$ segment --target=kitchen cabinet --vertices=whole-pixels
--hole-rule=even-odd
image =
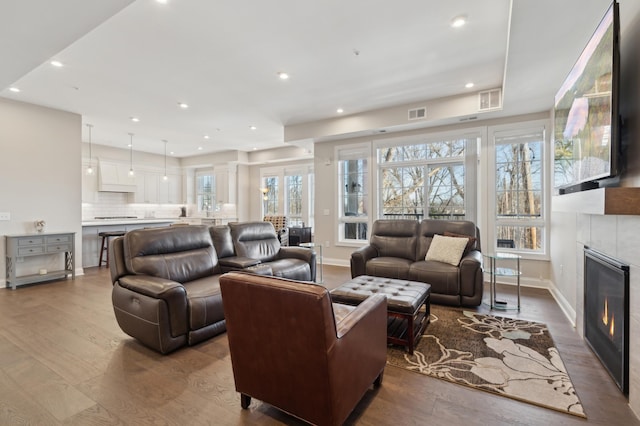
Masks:
[[[164,204],[178,204],[182,203],[182,177],[179,175],[168,175],[168,180],[163,180],[163,174],[156,172],[144,172],[140,171],[136,179],[136,191],[129,196],[129,201],[133,203]]]

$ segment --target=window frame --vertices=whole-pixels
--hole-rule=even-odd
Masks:
[[[203,213],[207,215],[211,215],[214,214],[217,208],[217,188],[216,183],[217,179],[213,168],[209,169],[199,169],[195,171],[195,194],[196,208],[198,213]],[[199,191],[199,179],[208,176],[211,178],[211,192],[203,192]],[[204,196],[208,195],[211,196],[212,204],[208,210],[204,209],[201,209],[200,202],[200,195]]]
[[[486,233],[487,237],[484,242],[489,252],[501,251],[514,253],[520,255],[525,259],[540,260],[550,260],[550,208],[551,202],[549,186],[551,181],[550,170],[550,156],[553,152],[550,148],[550,134],[551,128],[550,121],[542,119],[501,125],[489,126],[487,140],[487,221]],[[538,132],[542,132],[542,141],[541,148],[542,152],[541,165],[540,201],[542,205],[540,209],[540,218],[529,219],[519,218],[512,219],[498,218],[497,211],[497,193],[496,189],[497,169],[496,153],[497,139],[501,136],[513,136],[531,134]],[[540,251],[525,249],[497,247],[498,226],[539,227],[542,231],[544,240]]]

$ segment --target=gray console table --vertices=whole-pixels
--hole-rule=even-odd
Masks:
[[[6,235],[6,286],[15,290],[16,286],[64,278],[70,275],[75,279],[75,232],[69,233],[48,233],[13,235]],[[50,255],[59,253],[64,253],[64,269],[60,270],[49,271],[41,268],[40,273],[20,276],[16,276],[16,269],[18,258]]]

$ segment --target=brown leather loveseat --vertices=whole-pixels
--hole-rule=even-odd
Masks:
[[[373,223],[369,245],[356,250],[351,256],[351,277],[365,275],[425,282],[431,285],[431,303],[459,306],[477,306],[481,304],[483,292],[483,272],[479,230],[473,222],[425,219],[419,222],[414,220],[378,220]],[[458,264],[454,265],[434,260],[426,260],[426,256],[435,235],[448,236],[465,236],[472,237]]]
[[[117,321],[123,331],[148,346],[162,353],[167,353],[187,344],[192,345],[224,332],[226,328],[218,277],[224,272],[212,235],[214,230],[206,226],[176,226],[129,231],[122,237],[114,239],[110,245],[110,271],[113,284],[112,299],[114,311]],[[311,250],[296,248],[293,259],[287,259],[286,254],[281,252],[275,231],[269,223],[270,233],[262,227],[263,222],[255,222],[256,226],[253,235],[266,241],[261,248],[269,247],[269,253],[288,268],[260,267],[261,259],[244,258],[246,269],[263,274],[277,273],[281,276],[293,278],[301,277],[309,281],[315,280],[315,256]],[[235,259],[234,242],[231,238],[229,247],[221,245],[223,255]],[[251,231],[253,223],[247,223],[245,228]],[[277,244],[270,244],[274,237]]]

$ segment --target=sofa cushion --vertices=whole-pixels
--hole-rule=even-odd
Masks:
[[[477,238],[473,236],[469,235],[455,233],[453,232],[445,231],[443,236],[461,238],[466,238],[467,242],[463,256],[475,247],[476,242]]]
[[[377,257],[369,260],[366,264],[366,275],[389,278],[402,279],[409,279],[409,269],[413,261],[408,259],[392,257]]]
[[[263,263],[275,259],[280,249],[280,242],[279,242],[273,226],[270,222],[252,222],[248,223],[233,223],[229,224],[234,244],[236,256],[258,259]]]
[[[268,262],[263,265],[271,267],[272,275],[278,277],[282,277],[290,279],[303,281],[308,280],[311,275],[310,269],[310,265],[306,262],[302,260],[294,258],[284,258]]]
[[[378,249],[378,255],[384,257],[389,257],[402,258],[410,260],[416,260],[417,231],[419,223],[414,220],[378,220],[374,222],[371,233],[370,244]]]
[[[468,242],[468,238],[447,237],[439,235],[435,235],[433,239],[426,255],[425,260],[430,260],[442,262],[457,266],[460,262],[460,260],[466,248]]]
[[[219,275],[216,275],[188,282],[183,284],[187,294],[188,310],[190,329],[195,330],[223,320],[224,316],[220,286],[218,281]]]
[[[408,279],[416,281],[420,281],[431,285],[432,294],[456,295],[460,295],[459,268],[446,263],[435,261],[425,260],[413,263],[410,268]]]
[[[188,226],[142,229],[127,232],[124,237],[123,244],[125,263],[128,271],[134,274],[148,275],[167,279],[182,283],[220,273],[217,255],[209,231],[206,226],[195,226]]]
[[[209,228],[218,257],[221,258],[235,256],[234,247],[229,226],[225,225],[216,225]]]

